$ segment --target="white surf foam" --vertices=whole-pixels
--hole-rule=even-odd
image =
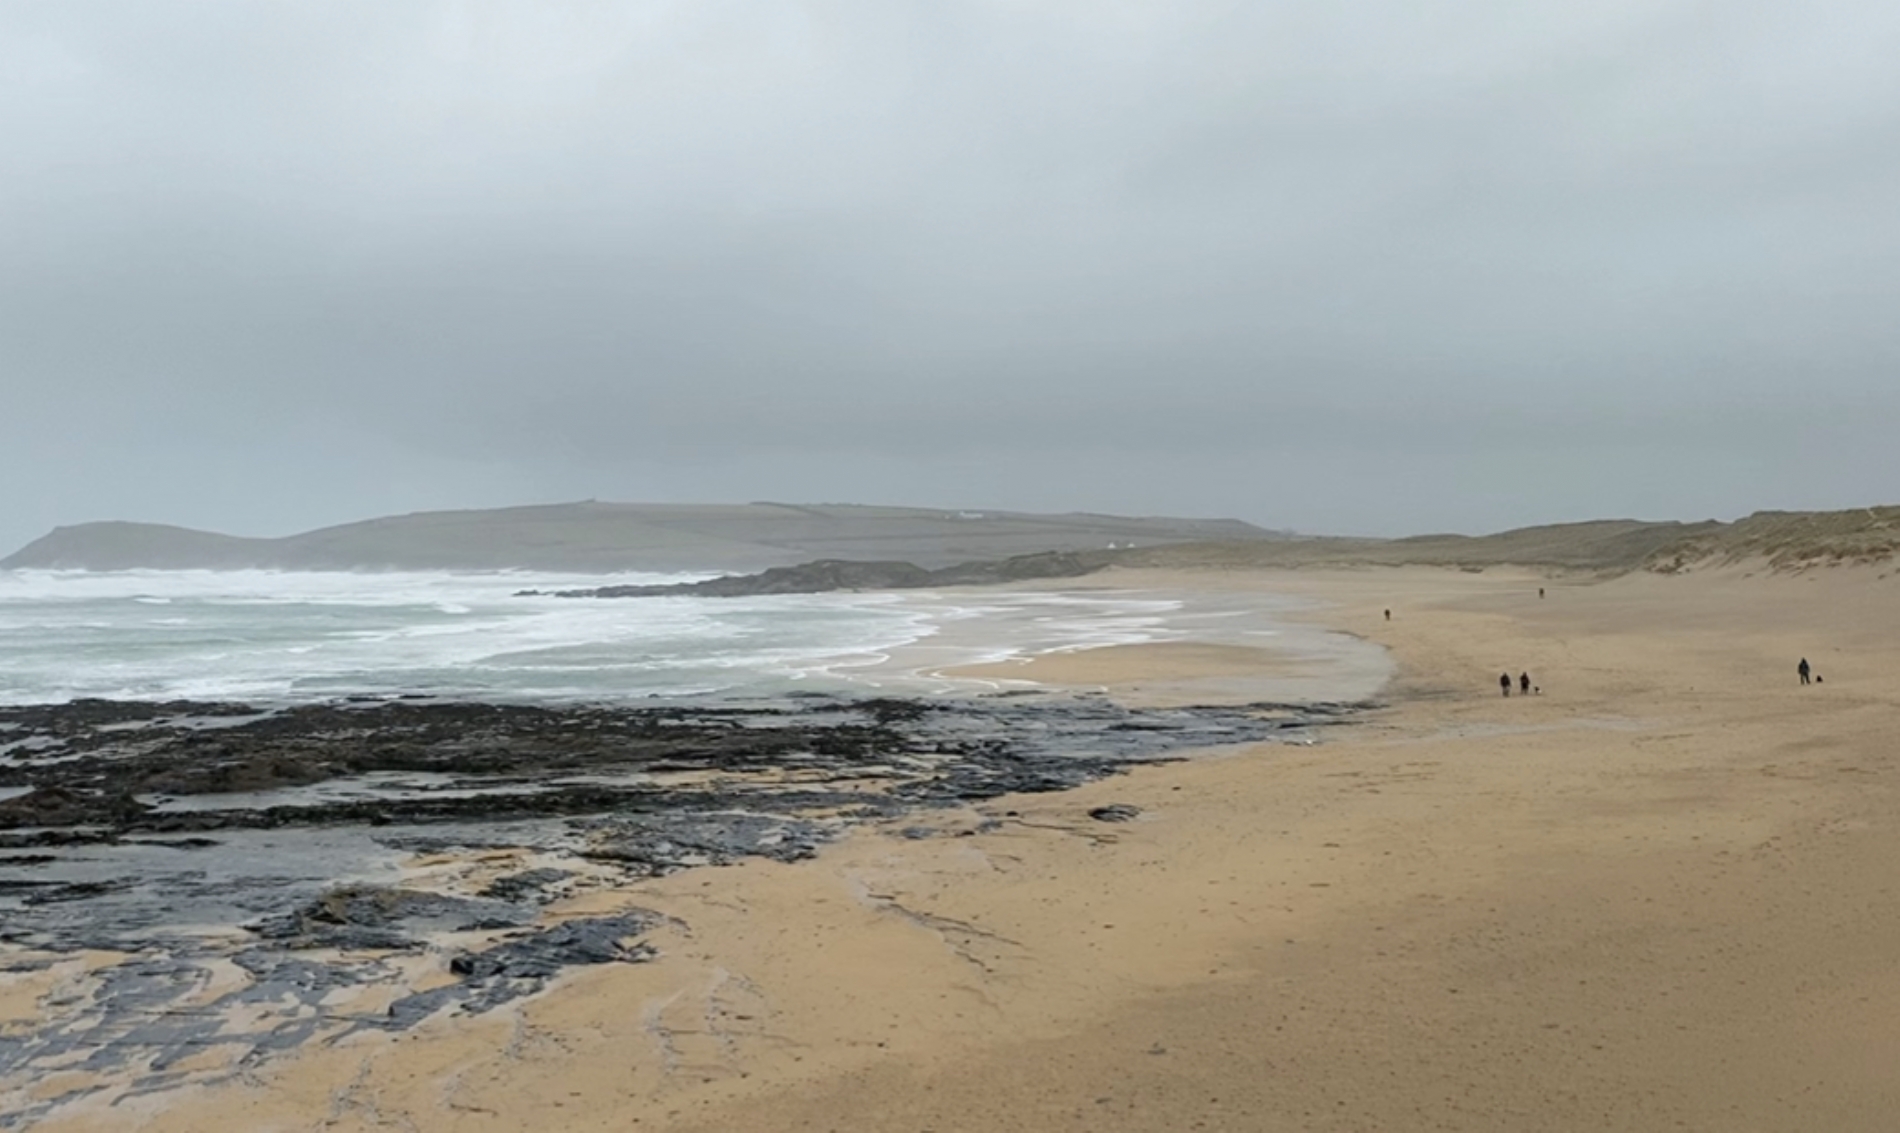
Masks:
[[[583,600],[521,595],[518,591],[681,581],[698,576],[567,576],[527,573],[398,572],[369,574],[248,571],[116,572],[0,571],[0,700],[17,703],[88,696],[289,699],[409,691],[534,698],[681,695],[803,679],[829,661],[872,655],[932,632],[927,620],[886,594],[704,599]],[[156,603],[167,607],[162,620],[148,612]]]
[[[409,692],[530,699],[610,699],[737,692],[768,694],[796,687],[846,687],[946,691],[943,680],[892,671],[892,657],[928,651],[932,669],[1045,652],[1175,639],[1181,602],[1136,592],[885,592],[731,598],[565,599],[517,592],[675,581],[697,576],[572,576],[514,572],[311,573],[258,571],[96,572],[0,571],[0,702],[23,703],[81,697],[292,700]]]

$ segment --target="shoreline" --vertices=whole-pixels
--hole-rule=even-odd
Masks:
[[[934,615],[938,632],[892,650],[881,663],[858,668],[852,677],[866,686],[954,696],[989,691],[1052,690],[1113,696],[1120,703],[1140,707],[1359,702],[1378,699],[1393,670],[1384,649],[1306,616],[1308,601],[1279,588],[1244,585],[1224,575],[1222,585],[1179,586],[1183,573],[1110,570],[1090,576],[984,589],[955,589],[916,599],[946,608]],[[1118,603],[1147,616],[1093,637],[1076,637],[1073,627],[1044,628],[1064,602],[1080,606]]]
[[[1253,707],[1160,714],[1057,694],[984,700],[808,699],[793,707],[539,708],[395,701],[256,713],[241,705],[97,703],[0,711],[0,723],[38,743],[2,775],[27,781],[0,800],[0,905],[5,911],[0,990],[85,952],[126,958],[55,1009],[15,998],[0,1010],[0,1102],[32,1115],[19,1091],[81,1047],[98,1078],[69,1085],[67,1102],[171,1089],[193,1080],[154,1072],[205,1046],[224,1046],[252,1068],[297,1048],[369,1030],[403,1033],[446,1010],[479,1015],[541,990],[573,966],[648,961],[659,915],[633,905],[586,917],[542,913],[598,893],[623,894],[648,879],[751,859],[799,862],[867,824],[926,839],[942,811],[1016,793],[1057,792],[1211,742],[1292,738],[1344,718],[1343,709]],[[209,1000],[192,990],[234,964],[250,976]],[[145,1018],[152,1011],[190,1019],[174,1024]]]
[[[1217,635],[1221,640],[1307,632],[1276,620],[1279,604],[1229,609],[1214,595],[1182,595],[1052,580],[1048,585],[716,598],[577,599],[523,598],[493,576],[437,573],[383,589],[388,580],[337,577],[159,576],[87,578],[3,602],[24,644],[0,670],[0,706],[23,707],[75,699],[233,701],[284,708],[350,699],[424,699],[576,707],[634,699],[683,704],[780,698],[817,690],[842,695],[964,695],[996,690],[996,683],[942,676],[946,668],[1109,644]],[[1352,699],[1355,695],[1310,688],[1262,699]],[[66,639],[75,621],[87,627],[77,646]],[[211,650],[199,639],[246,643]]]
[[[1394,650],[1391,705],[1318,747],[1243,748],[1146,768],[1056,795],[1012,796],[938,813],[934,837],[869,826],[796,865],[754,861],[585,896],[557,912],[599,916],[633,899],[669,918],[655,936],[661,963],[582,972],[492,1017],[435,1020],[397,1041],[366,1037],[297,1054],[246,1083],[48,1123],[72,1129],[141,1115],[151,1129],[294,1128],[329,1115],[343,1129],[407,1119],[420,1128],[905,1129],[1684,1128],[1884,1129],[1896,1099],[1890,1066],[1900,1063],[1900,967],[1890,957],[1900,918],[1889,899],[1900,842],[1894,809],[1900,762],[1888,749],[1900,610],[1895,587],[1862,570],[1809,578],[1747,578],[1740,572],[1602,582],[1397,567],[1373,572],[1129,575],[1191,589],[1280,588],[1327,604],[1310,617]],[[1503,701],[1494,684],[1499,667],[1530,670],[1545,694]],[[1793,658],[1808,655],[1828,680],[1820,696],[1793,686]],[[1131,822],[1102,823],[1087,812],[1116,803],[1139,809]]]
[[[751,859],[797,862],[866,822],[911,840],[971,833],[933,826],[949,803],[968,805],[1015,790],[1058,791],[1213,742],[1298,736],[1287,728],[1336,723],[1337,709],[1254,705],[1158,715],[1050,687],[1038,696],[874,697],[875,685],[854,695],[794,698],[774,707],[720,699],[641,706],[499,704],[407,695],[280,706],[104,700],[0,709],[17,762],[2,773],[36,784],[0,793],[0,890],[15,906],[0,962],[0,1124],[118,1114],[138,1098],[156,1109],[230,1079],[233,1056],[247,1079],[317,1047],[379,1034],[409,1036],[452,1008],[466,1026],[592,964],[644,963],[676,914],[654,913],[628,896],[644,878]],[[993,609],[961,619],[966,633],[997,625]],[[605,762],[583,754],[611,738],[624,750]],[[1009,608],[1033,614],[1048,595],[1023,595]],[[86,1048],[85,1075],[54,1071]],[[479,759],[469,760],[462,737],[480,738]],[[190,1021],[139,1023],[141,1011]]]

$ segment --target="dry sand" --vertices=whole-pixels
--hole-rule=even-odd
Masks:
[[[1888,1130],[1900,1120],[1900,715],[1900,581],[1863,567],[1789,578],[1722,572],[1577,585],[1516,574],[1408,568],[1333,573],[1110,575],[1098,585],[1304,593],[1315,619],[1389,646],[1401,667],[1385,710],[1313,747],[1261,746],[1153,768],[1067,794],[1005,799],[936,818],[946,836],[916,841],[869,829],[807,863],[700,870],[584,900],[575,911],[629,902],[673,913],[657,964],[581,972],[516,1011],[306,1051],[234,1084],[50,1122],[47,1126],[150,1129],[1209,1130]],[[1090,686],[1143,676],[1142,650],[1039,661],[1035,679]],[[1211,687],[1230,679],[1234,653],[1147,650],[1179,682],[1206,660]],[[1528,668],[1543,694],[1501,699],[1495,677]],[[1135,822],[1104,825],[1085,812],[1109,801],[1142,807]],[[1793,665],[1805,654],[1826,683],[1798,688]]]

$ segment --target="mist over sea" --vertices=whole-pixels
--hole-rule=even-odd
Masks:
[[[931,682],[884,672],[869,685],[863,675],[901,648],[935,636],[945,625],[1008,609],[1014,641],[969,648],[966,660],[1171,636],[1163,624],[1176,603],[1129,595],[1015,595],[977,600],[937,594],[851,593],[718,599],[695,597],[595,600],[516,596],[519,590],[682,581],[699,576],[643,574],[567,576],[549,573],[184,571],[91,572],[0,570],[0,704],[60,702],[83,697],[228,699],[255,702],[310,701],[353,695],[421,694],[521,701],[621,700],[626,698],[779,695],[790,691],[867,692],[896,685],[923,692]]]

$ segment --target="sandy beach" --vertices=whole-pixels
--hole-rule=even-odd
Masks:
[[[1300,596],[1305,621],[1384,646],[1397,668],[1377,710],[1310,745],[1262,744],[1138,770],[1067,793],[997,799],[924,818],[937,834],[868,826],[806,862],[694,870],[559,905],[557,915],[602,913],[633,904],[673,918],[651,936],[659,962],[581,970],[508,1010],[304,1048],[223,1085],[64,1110],[43,1129],[1164,1130],[1890,1129],[1900,1097],[1900,826],[1896,812],[1900,580],[1873,566],[1780,575],[1739,567],[1604,581],[1410,567],[1327,571],[1117,571],[1067,586]],[[1167,698],[1245,697],[1299,665],[1265,641],[1118,646],[1041,658],[988,676],[1115,692],[1159,685]],[[0,1035],[55,979],[0,988]],[[1500,697],[1497,674],[1524,671],[1541,693]],[[1088,816],[1109,803],[1139,809],[1123,823]],[[1801,688],[1794,666],[1805,655],[1824,682]]]

